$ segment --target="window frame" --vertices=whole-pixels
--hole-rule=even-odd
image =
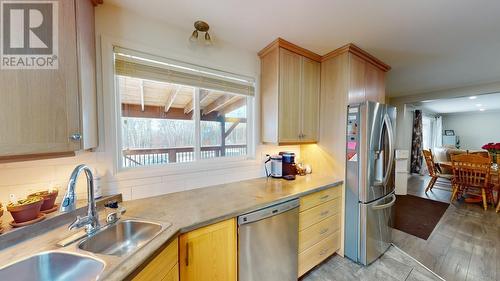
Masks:
[[[200,113],[199,88],[195,87],[198,93],[194,95],[195,111],[194,110],[195,130],[195,160],[191,162],[167,163],[163,164],[131,167],[124,167],[122,163],[122,150],[121,101],[118,84],[118,77],[115,72],[114,61],[115,63],[115,47],[126,48],[123,44],[118,44],[110,42],[103,42],[103,51],[105,47],[110,60],[110,64],[107,68],[111,70],[110,76],[112,81],[111,85],[113,115],[111,119],[113,136],[111,141],[114,148],[113,158],[114,174],[119,175],[129,174],[138,175],[147,173],[151,175],[179,174],[180,173],[208,171],[216,169],[238,167],[244,164],[251,165],[255,160],[255,149],[256,145],[255,130],[255,109],[256,95],[245,97],[247,109],[247,129],[247,154],[244,156],[238,156],[218,157],[206,159],[199,158],[199,151],[201,146],[200,131]],[[217,75],[224,75],[228,77],[233,77],[237,79],[244,79],[253,83],[256,88],[256,82],[255,78],[223,71],[166,58],[161,56],[155,55],[148,51],[148,53],[137,51],[133,51],[146,55],[148,59],[157,59],[170,62],[178,63],[184,67],[188,66],[201,71],[212,72]]]

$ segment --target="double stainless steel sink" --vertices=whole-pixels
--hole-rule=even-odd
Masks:
[[[103,261],[97,259],[89,256],[63,252],[47,252],[38,254],[17,262],[0,270],[0,280],[35,281],[42,281],[51,280],[55,281],[72,280],[74,281],[93,280],[103,271],[105,265]]]
[[[0,280],[12,280],[21,281],[28,280],[32,281],[43,280],[74,280],[79,281],[97,279],[104,269],[106,264],[104,261],[91,255],[82,253],[76,249],[73,251],[51,251],[37,254],[16,262],[0,269]],[[150,241],[162,231],[162,225],[151,222],[136,220],[124,220],[104,227],[95,234],[84,239],[78,245],[79,249],[95,254],[102,255],[123,256],[132,252],[143,246]]]
[[[151,240],[161,231],[162,227],[161,225],[156,223],[132,220],[125,220],[109,226],[79,243],[79,248],[86,251],[98,254],[121,256],[135,250]]]

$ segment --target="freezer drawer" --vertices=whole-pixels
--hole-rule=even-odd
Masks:
[[[391,236],[394,216],[393,210],[396,199],[395,193],[392,193],[384,197],[368,204],[359,203],[359,208],[360,212],[359,249],[358,261],[362,264],[367,265],[374,261],[386,251],[390,245],[392,238]]]

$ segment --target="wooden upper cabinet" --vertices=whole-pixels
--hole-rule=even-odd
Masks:
[[[349,103],[353,103],[362,102],[366,99],[365,92],[365,62],[361,59],[353,55],[349,55],[349,88],[348,99]]]
[[[322,64],[334,63],[336,64],[341,63],[340,70],[330,73],[324,75],[324,79],[337,79],[348,72],[348,78],[342,77],[339,83],[347,83],[347,91],[348,103],[360,103],[366,101],[371,101],[385,103],[385,73],[391,69],[391,67],[365,51],[353,44],[348,44],[323,56],[322,60]],[[321,87],[325,89],[326,84]],[[338,93],[343,95],[346,93]],[[346,89],[344,87],[342,91]]]
[[[237,231],[236,218],[214,224],[183,234],[179,237],[179,257],[180,281],[197,281],[201,280],[208,281],[237,281]]]
[[[76,0],[77,40],[78,51],[77,55],[79,67],[79,87],[80,109],[81,114],[80,118],[81,132],[82,136],[81,149],[87,150],[97,147],[98,143],[97,126],[98,122],[97,117],[96,75],[96,55],[95,32],[95,21],[94,4],[96,0]]]
[[[310,143],[318,142],[320,79],[320,56],[286,41],[282,39],[278,39],[258,53],[261,59],[261,116],[262,142],[266,143],[281,144]]]
[[[350,66],[350,80],[349,103],[354,103],[366,101],[371,101],[385,103],[385,72],[376,66],[353,54],[349,54]]]
[[[385,72],[381,70],[372,64],[370,63],[365,63],[365,95],[367,100],[376,101],[381,103],[385,103],[385,95],[386,97],[385,88]]]
[[[279,104],[278,108],[279,116],[279,121],[278,125],[279,131],[279,142],[293,142],[297,141],[301,132],[300,124],[301,122],[301,89],[302,57],[299,55],[284,49],[280,48],[280,62],[279,95]]]
[[[318,139],[319,131],[319,111],[320,89],[320,70],[321,68],[320,63],[307,58],[302,58],[303,65],[302,80],[302,91],[301,102],[303,111],[301,115],[302,117],[302,136],[301,140],[307,142],[316,142]]]
[[[373,56],[369,54],[353,44],[348,44],[327,54],[322,57],[321,81],[320,144],[324,150],[331,154],[333,166],[337,176],[341,177],[345,176],[345,160],[346,138],[347,106],[351,103],[360,103],[367,100],[385,103],[385,72],[389,71],[390,67]]]
[[[10,161],[36,159],[71,154],[78,150],[92,148],[97,145],[97,132],[95,72],[94,9],[92,1],[72,0],[74,1],[58,0],[58,16],[57,35],[58,63],[58,69],[0,69],[0,85],[2,85],[0,111],[0,161]],[[74,134],[80,134],[85,141],[71,139]]]

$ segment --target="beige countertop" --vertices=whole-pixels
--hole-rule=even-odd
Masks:
[[[28,240],[10,248],[0,251],[0,268],[13,261],[33,254],[37,252],[52,250],[76,252],[93,256],[104,261],[106,265],[104,271],[100,276],[100,280],[121,280],[132,272],[165,243],[170,241],[182,233],[240,215],[255,210],[292,199],[330,187],[342,184],[342,180],[329,176],[312,174],[302,177],[298,176],[293,182],[279,179],[261,178],[219,185],[148,198],[124,202],[123,204],[127,209],[126,217],[152,221],[160,223],[166,226],[170,225],[146,245],[130,255],[120,257],[97,255],[90,254],[77,248],[75,244],[62,248],[57,248],[56,243],[71,234],[65,225],[38,237]]]

